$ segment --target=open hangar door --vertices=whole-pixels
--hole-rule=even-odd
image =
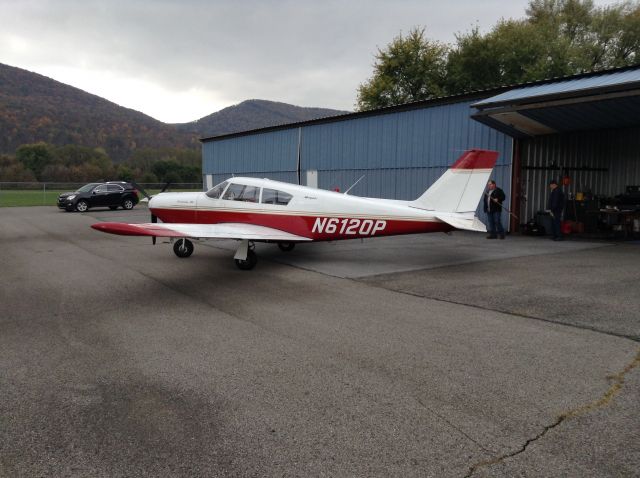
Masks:
[[[512,222],[512,230],[533,219],[544,222],[544,215],[538,213],[545,210],[549,191],[548,184],[553,178],[561,185],[567,199],[564,218],[571,221],[575,231],[594,232],[605,230],[621,231],[625,237],[639,232],[640,224],[640,67],[632,67],[536,83],[514,89],[474,104],[476,111],[473,118],[515,138],[511,208],[520,219]]]

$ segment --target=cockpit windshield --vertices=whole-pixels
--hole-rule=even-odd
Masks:
[[[229,183],[227,182],[229,181],[225,181],[215,186],[208,191],[207,190],[206,195],[210,198],[215,199],[219,199]]]
[[[288,205],[293,197],[292,195],[284,191],[236,183],[231,180],[227,180],[215,186],[205,193],[209,198],[236,201],[251,202],[284,206]]]

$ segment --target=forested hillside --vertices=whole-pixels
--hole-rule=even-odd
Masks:
[[[118,162],[130,158],[134,150],[141,148],[199,148],[196,136],[179,131],[174,127],[163,123],[139,112],[119,106],[99,97],[35,73],[6,65],[0,64],[0,153],[12,154],[23,144],[42,142],[59,146],[70,144],[95,148],[101,147],[113,161]]]
[[[249,100],[190,123],[175,125],[162,123],[144,114],[118,105],[99,97],[32,72],[0,64],[0,181],[93,181],[99,178],[120,179],[134,179],[147,182],[163,181],[182,182],[196,182],[201,180],[200,138],[317,118],[342,113],[334,110],[301,107],[261,100]]]
[[[211,137],[241,131],[245,131],[275,125],[305,121],[318,118],[348,113],[343,111],[321,108],[301,107],[279,102],[252,99],[224,109],[195,121],[176,125],[181,131],[195,134],[200,137]]]

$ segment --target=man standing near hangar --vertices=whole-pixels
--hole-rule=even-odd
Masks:
[[[485,194],[484,207],[484,212],[487,214],[489,234],[486,239],[495,239],[497,238],[504,239],[505,235],[501,220],[502,204],[505,199],[505,195],[503,190],[497,186],[495,180],[490,180],[487,185],[488,190]]]
[[[564,208],[564,202],[565,200],[564,195],[556,180],[551,180],[549,186],[551,191],[548,200],[547,209],[551,212],[552,220],[552,225],[553,241],[559,241],[564,240],[561,231],[561,219]]]

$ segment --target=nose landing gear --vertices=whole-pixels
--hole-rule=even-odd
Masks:
[[[234,256],[234,259],[237,267],[242,270],[250,270],[254,268],[257,263],[257,256],[254,250],[255,246],[253,242],[246,240],[242,240]]]

